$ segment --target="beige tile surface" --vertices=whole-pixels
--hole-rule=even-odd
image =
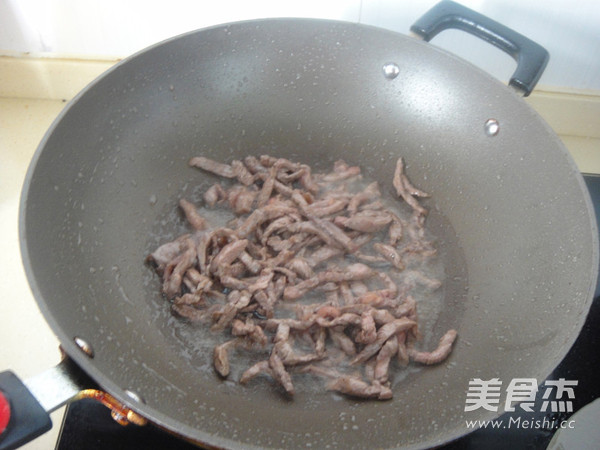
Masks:
[[[50,99],[56,100],[71,99],[91,81],[115,64],[117,60],[93,60],[50,58],[21,58],[0,56],[0,97],[19,98]]]
[[[31,158],[40,140],[56,115],[60,112],[64,105],[61,101],[9,99],[0,98],[0,286],[2,286],[2,296],[0,300],[0,343],[0,371],[10,369],[23,379],[56,365],[60,360],[58,342],[39,311],[30,291],[21,262],[18,237],[18,214],[20,193],[24,177]],[[25,449],[38,450],[54,448],[63,412],[62,408],[52,415],[54,426],[50,432],[24,447]]]

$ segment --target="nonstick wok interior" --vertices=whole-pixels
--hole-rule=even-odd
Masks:
[[[515,93],[472,66],[429,45],[390,32],[355,24],[299,19],[246,22],[194,32],[157,45],[126,60],[92,84],[66,108],[41,143],[28,174],[22,201],[21,228],[23,259],[36,300],[68,353],[103,387],[157,423],[188,438],[225,447],[364,447],[414,447],[434,445],[465,433],[465,419],[491,419],[495,413],[464,411],[469,379],[545,378],[568,351],[585,319],[595,285],[598,253],[595,223],[587,192],[572,160],[551,130]],[[182,192],[196,199],[216,178],[186,166],[190,156],[203,155],[222,161],[267,153],[296,160],[324,169],[339,157],[364,169],[365,176],[379,181],[384,194],[392,196],[391,178],[397,157],[403,156],[412,183],[432,194],[428,223],[437,237],[446,269],[444,310],[438,321],[439,335],[422,345],[431,349],[449,326],[458,329],[459,338],[447,363],[412,372],[394,388],[394,399],[387,402],[358,401],[301,387],[292,401],[267,382],[244,388],[216,377],[210,365],[212,347],[204,341],[206,332],[171,316],[168,303],[159,294],[159,279],[143,262],[150,249],[184,229],[175,207]],[[93,360],[81,353],[72,341],[78,335],[94,347]],[[390,61],[399,65],[399,76],[386,79],[381,67]],[[484,123],[492,117],[501,124],[496,137],[485,134]],[[146,401],[138,403],[124,393],[128,388]]]

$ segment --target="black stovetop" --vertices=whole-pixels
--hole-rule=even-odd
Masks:
[[[150,448],[160,450],[198,448],[152,425],[137,427],[133,425],[122,427],[112,420],[109,410],[102,405],[92,400],[81,400],[69,405],[65,414],[56,450],[85,449],[89,450]],[[520,418],[524,420],[540,420],[547,419],[548,423],[554,424],[567,419],[573,414],[600,396],[600,384],[596,381],[600,370],[600,331],[597,325],[600,324],[600,282],[596,290],[595,298],[582,331],[569,353],[547,380],[557,380],[561,378],[568,380],[577,380],[576,395],[572,400],[573,412],[526,412],[518,409],[514,412],[506,413],[500,419],[516,421]],[[538,428],[506,427],[508,428],[482,428],[443,447],[447,450],[488,449],[534,450],[546,449],[556,430],[551,428]],[[600,219],[600,176],[592,175],[584,175],[596,212],[596,217]],[[541,404],[541,396],[544,390],[539,389],[536,405]]]

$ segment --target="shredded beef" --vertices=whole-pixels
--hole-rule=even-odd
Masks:
[[[413,290],[432,292],[441,287],[441,282],[408,265],[407,261],[426,261],[437,254],[434,242],[427,240],[424,226],[427,210],[418,200],[430,196],[412,185],[405,173],[404,162],[399,158],[391,184],[412,215],[404,218],[385,206],[378,181],[358,186],[362,176],[360,167],[338,160],[330,173],[315,173],[308,165],[262,154],[259,158],[252,156],[226,164],[201,156],[190,158],[189,165],[227,179],[205,190],[199,205],[187,199],[179,199],[179,206],[190,228],[190,232],[160,246],[146,258],[162,280],[162,292],[170,303],[173,313],[185,320],[204,323],[224,338],[213,350],[213,363],[216,372],[223,378],[231,376],[231,349],[237,348],[256,353],[258,362],[245,370],[239,381],[244,385],[261,375],[277,384],[289,397],[295,394],[294,378],[297,373],[307,373],[326,381],[325,388],[349,396],[385,400],[391,398],[394,371],[401,370],[412,361],[423,365],[438,364],[450,355],[457,333],[452,328],[443,335],[436,349],[429,352],[417,350],[419,337],[417,306]],[[237,218],[225,224],[212,223],[201,214],[211,208],[229,208]]]

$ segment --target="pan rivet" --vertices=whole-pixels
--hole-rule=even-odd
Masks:
[[[129,390],[125,390],[125,392],[130,398],[139,403],[145,403],[145,400],[139,395],[133,391]]]
[[[83,339],[79,337],[74,337],[74,341],[79,348],[88,356],[92,359],[94,357],[94,353],[93,349],[89,343]]]
[[[393,79],[397,77],[399,75],[400,69],[398,65],[394,63],[387,63],[383,65],[383,73],[386,79]]]
[[[498,120],[494,119],[489,119],[484,123],[484,128],[486,135],[491,137],[495,136],[499,133],[500,129],[500,128]]]

